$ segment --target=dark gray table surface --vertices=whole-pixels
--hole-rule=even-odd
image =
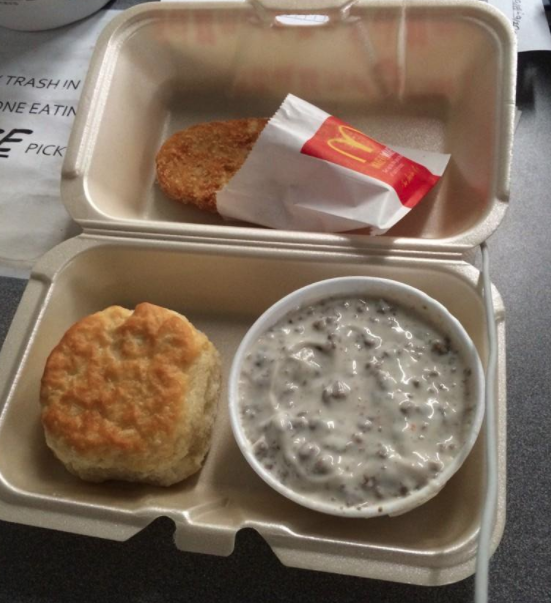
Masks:
[[[508,430],[507,522],[504,537],[491,563],[491,602],[531,603],[551,602],[551,406],[547,387],[551,374],[551,332],[545,323],[550,314],[551,268],[551,54],[529,53],[520,56],[517,101],[523,115],[516,135],[510,211],[498,232],[490,240],[492,279],[505,299],[507,318]],[[246,529],[238,535],[235,552],[228,558],[178,552],[172,541],[173,523],[161,517],[130,541],[120,543],[0,522],[0,603],[60,603],[126,601],[150,603],[177,601],[239,601],[440,602],[467,602],[473,599],[473,578],[445,587],[427,588],[326,574],[283,567],[257,533]],[[0,344],[3,342],[26,283],[16,279],[0,278]],[[113,7],[125,7],[136,2],[118,2]]]

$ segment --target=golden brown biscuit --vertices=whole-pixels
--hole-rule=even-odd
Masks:
[[[82,319],[70,328],[48,358],[41,383],[42,420],[48,445],[69,471],[85,480],[98,482],[110,479],[145,482],[165,486],[171,485],[197,472],[209,448],[220,388],[220,359],[214,345],[184,317],[172,311],[143,302],[133,312],[116,305]]]
[[[204,210],[216,212],[216,192],[222,188],[241,167],[268,120],[260,118],[249,118],[234,120],[199,124],[174,134],[163,144],[156,157],[157,180],[161,189],[169,198],[185,203],[191,203]]]

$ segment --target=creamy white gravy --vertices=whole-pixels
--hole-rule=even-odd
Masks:
[[[474,408],[469,390],[471,369],[465,364],[448,337],[415,312],[386,300],[362,298],[331,298],[288,314],[259,338],[246,355],[240,379],[240,411],[245,432],[257,459],[283,484],[295,491],[338,507],[360,507],[385,502],[421,488],[442,471],[458,452],[474,417]]]

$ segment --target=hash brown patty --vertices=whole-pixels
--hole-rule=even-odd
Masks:
[[[203,210],[216,213],[216,195],[242,166],[268,120],[264,118],[248,118],[197,124],[174,134],[163,144],[156,157],[157,180],[161,189],[167,197],[182,203],[190,203]]]

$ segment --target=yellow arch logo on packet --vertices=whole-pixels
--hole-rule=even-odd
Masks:
[[[341,137],[329,139],[327,143],[329,147],[344,155],[362,163],[366,163],[368,159],[364,157],[359,157],[351,153],[345,152],[342,147],[337,146],[337,142],[354,149],[358,149],[368,154],[371,154],[375,152],[374,146],[369,146],[363,142],[358,141],[354,137],[347,134],[347,130],[358,134],[363,138],[370,140],[359,131],[349,126],[343,125],[338,125],[338,131]]]

